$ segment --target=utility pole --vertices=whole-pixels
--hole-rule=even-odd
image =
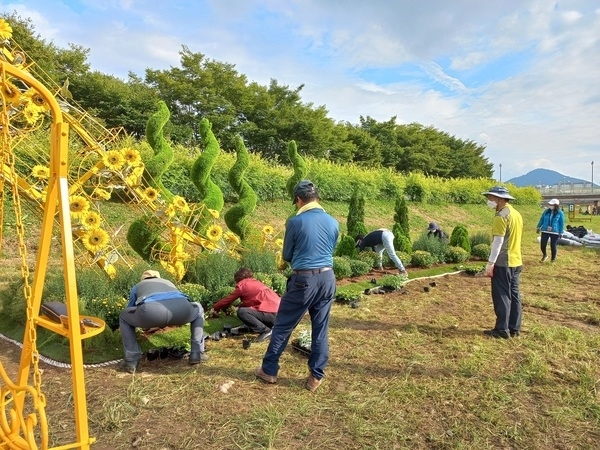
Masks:
[[[594,161],[592,161],[591,164],[591,192],[593,195],[594,185],[594,169],[593,171],[594,165]]]
[[[500,163],[499,166],[499,182],[502,183],[502,163]]]

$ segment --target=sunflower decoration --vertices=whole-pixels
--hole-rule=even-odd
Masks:
[[[20,105],[21,99],[21,92],[14,84],[7,80],[3,80],[0,91],[5,103],[12,106],[16,108]]]
[[[91,197],[95,199],[105,200],[109,200],[111,197],[111,192],[99,187],[96,187],[93,192],[92,190]]]
[[[27,103],[26,107],[23,109],[22,113],[24,118],[28,125],[35,125],[41,117],[39,109],[34,105],[30,103]]]
[[[220,240],[223,234],[223,230],[222,230],[221,226],[214,224],[216,225],[211,225],[207,230],[207,236],[212,242],[216,242]]]
[[[211,215],[213,219],[218,219],[220,215],[218,210],[210,209],[208,209],[209,214]]]
[[[158,192],[155,188],[149,187],[143,191],[144,199],[151,203],[155,201],[158,197]]]
[[[89,251],[95,254],[107,246],[109,242],[109,237],[108,233],[104,230],[100,228],[94,228],[87,232],[82,236],[82,242],[85,248]]]
[[[106,152],[103,156],[103,162],[106,167],[111,170],[116,171],[121,169],[125,163],[125,159],[123,155],[120,151],[116,150],[112,150]]]
[[[7,40],[11,38],[12,37],[12,33],[13,31],[11,25],[3,19],[0,19],[0,40]]]
[[[70,197],[69,201],[70,211],[71,216],[76,219],[82,218],[84,216],[88,213],[90,207],[90,203],[86,197],[75,195]]]
[[[139,166],[141,162],[141,158],[140,153],[136,150],[132,148],[123,148],[121,151],[123,157],[125,161],[128,165],[133,167],[138,166]]]
[[[39,180],[43,180],[48,179],[50,175],[50,171],[48,167],[41,165],[37,165],[33,167],[32,172],[33,177],[37,178]]]
[[[164,209],[164,213],[169,219],[174,217],[176,215],[177,211],[176,207],[172,204],[169,204],[165,210]]]
[[[40,113],[41,113],[50,109],[50,105],[46,102],[45,98],[34,89],[30,88],[23,94],[28,103],[36,107]]]
[[[88,228],[99,228],[101,225],[101,218],[99,214],[95,212],[88,212],[81,220],[82,224],[86,226]]]
[[[264,226],[262,230],[263,234],[268,235],[266,236],[271,236],[274,232],[273,226],[267,225],[265,226]]]
[[[176,195],[173,199],[171,204],[172,204],[176,211],[183,212],[185,213],[190,212],[190,208],[188,204],[184,198],[180,196]]]
[[[275,243],[277,247],[281,249],[282,247],[283,249],[283,243],[284,243],[283,239],[279,238],[275,240]]]

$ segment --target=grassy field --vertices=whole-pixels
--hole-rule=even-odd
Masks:
[[[314,394],[303,389],[303,381],[307,374],[306,357],[288,348],[282,357],[278,383],[269,387],[253,378],[252,369],[260,364],[267,344],[255,344],[243,351],[240,337],[208,343],[209,363],[190,367],[185,360],[168,359],[142,362],[141,370],[134,375],[116,372],[114,366],[86,369],[90,430],[98,441],[94,449],[309,449],[598,449],[600,414],[598,383],[600,379],[600,288],[598,276],[600,250],[560,246],[557,264],[541,263],[535,230],[541,209],[530,206],[520,208],[525,220],[524,265],[521,290],[525,307],[522,337],[505,341],[486,338],[481,331],[494,325],[488,278],[456,275],[421,278],[418,271],[409,269],[412,279],[402,292],[368,296],[357,309],[334,303],[330,331],[331,357],[324,384]],[[409,205],[412,237],[417,237],[433,219],[449,233],[456,224],[465,224],[471,233],[489,231],[493,213],[482,204],[465,206]],[[47,395],[53,447],[74,441],[69,371],[44,365],[42,391]],[[263,204],[253,214],[254,222],[281,227],[292,210],[289,201]],[[393,206],[383,201],[367,205],[367,228],[392,227]],[[0,358],[8,373],[14,375],[19,354],[18,347],[2,343]],[[348,206],[324,203],[325,208],[340,220],[343,229]],[[581,223],[589,229],[600,229],[600,218],[594,217],[592,222]],[[310,327],[305,318],[292,337]],[[341,280],[345,284],[364,280]],[[381,275],[375,272],[364,279]]]

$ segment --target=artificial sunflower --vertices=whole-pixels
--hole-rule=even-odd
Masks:
[[[81,221],[86,227],[91,228],[96,228],[100,227],[101,223],[101,218],[99,214],[95,212],[88,212],[82,219]]]
[[[265,225],[262,230],[263,234],[268,235],[272,235],[274,231],[273,227],[269,225]]]
[[[40,109],[40,113],[51,108],[42,95],[38,93],[35,89],[29,88],[24,94],[24,95],[30,103]]]
[[[89,211],[90,205],[89,201],[85,197],[77,195],[75,195],[69,198],[70,213],[73,218],[80,218],[84,216]]]
[[[92,253],[96,253],[104,248],[108,245],[109,241],[109,237],[108,233],[104,230],[100,228],[95,228],[86,233],[82,237],[82,241],[85,248]]]
[[[175,216],[177,211],[174,205],[173,204],[169,204],[165,210],[164,213],[169,217],[167,218],[171,218]]]
[[[125,148],[121,150],[123,156],[128,165],[133,166],[138,166],[141,161],[141,157],[139,152],[136,150],[132,148]]]
[[[173,199],[172,204],[177,211],[185,212],[189,212],[190,208],[186,201],[183,197],[175,195]]]
[[[109,200],[111,197],[111,192],[108,191],[102,188],[96,187],[98,188],[95,188],[91,195],[94,198],[98,198],[104,200]]]
[[[112,150],[106,152],[103,156],[103,162],[106,167],[111,170],[117,171],[121,169],[125,162],[125,158],[121,152],[117,150]]]
[[[217,210],[212,209],[208,209],[208,211],[210,214],[214,219],[218,219],[219,217],[219,211]]]
[[[275,243],[278,248],[283,248],[283,239],[279,238],[277,239],[276,239]]]
[[[223,232],[222,228],[218,225],[211,225],[207,230],[207,235],[210,240],[214,242],[218,241],[222,236]]]
[[[33,167],[32,171],[32,175],[36,178],[40,179],[40,180],[44,179],[48,179],[50,174],[50,171],[48,167],[40,165],[37,165]]]
[[[34,104],[28,103],[26,107],[23,110],[23,116],[28,125],[33,125],[39,120],[40,116],[38,109]]]
[[[143,191],[146,200],[150,202],[152,202],[156,200],[158,196],[158,192],[155,188],[149,187]]]
[[[0,91],[5,103],[10,105],[14,107],[18,107],[21,101],[21,93],[19,89],[13,84],[9,80],[4,80],[4,82],[2,83]]]
[[[2,40],[6,40],[11,38],[12,37],[12,33],[13,31],[11,25],[3,19],[0,19],[0,39]]]

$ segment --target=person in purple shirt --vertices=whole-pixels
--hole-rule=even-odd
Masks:
[[[336,281],[333,269],[333,254],[339,234],[339,224],[334,218],[325,212],[318,202],[319,194],[317,187],[308,180],[302,180],[295,186],[293,203],[298,207],[297,214],[287,222],[282,253],[284,261],[291,263],[292,273],[287,283],[287,289],[282,298],[273,329],[271,339],[261,365],[254,370],[254,375],[266,383],[277,383],[280,356],[286,347],[292,332],[308,310],[311,322],[311,352],[308,362],[309,374],[304,384],[309,391],[315,391],[322,382],[329,357],[328,336],[328,326],[331,307],[335,297]]]

